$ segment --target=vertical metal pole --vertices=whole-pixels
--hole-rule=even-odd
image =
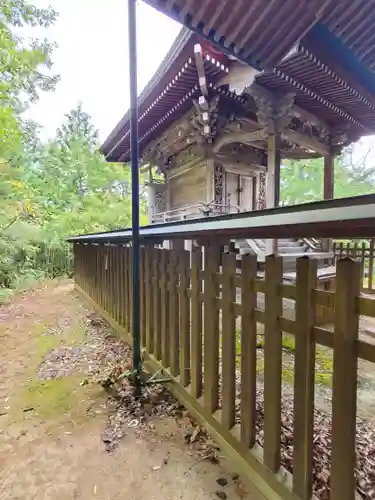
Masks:
[[[138,125],[137,92],[137,55],[136,32],[136,0],[128,0],[128,33],[129,55],[130,91],[130,125],[131,159],[132,193],[132,334],[133,344],[132,348],[133,358],[133,371],[140,373],[140,287],[139,283],[140,279],[139,256],[139,174]],[[139,378],[136,374],[136,383],[139,382]]]

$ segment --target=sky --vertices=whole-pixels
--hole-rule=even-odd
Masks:
[[[53,71],[62,77],[54,93],[42,93],[40,100],[25,114],[45,127],[42,132],[43,137],[52,137],[66,114],[82,100],[84,110],[92,116],[102,142],[129,108],[128,42],[127,37],[127,0],[32,0],[37,7],[52,6],[60,15],[55,25],[47,29],[36,28],[29,33],[39,38],[47,37],[50,41],[54,40],[58,45],[52,57],[54,64]],[[140,1],[137,7],[138,49],[138,87],[139,93],[151,78],[175,39],[181,26]]]

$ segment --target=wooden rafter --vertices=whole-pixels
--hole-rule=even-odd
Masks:
[[[200,44],[196,44],[194,47],[194,54],[196,66],[198,74],[199,82],[199,86],[203,96],[207,97],[208,95],[208,89],[207,80],[205,72],[204,63],[202,53],[202,48]]]
[[[242,132],[226,133],[215,140],[212,147],[213,152],[215,153],[219,152],[222,148],[224,146],[231,143],[240,143],[249,145],[255,142],[264,140],[267,136],[267,131],[263,129],[252,132]]]
[[[285,137],[294,143],[297,144],[306,149],[315,151],[323,156],[330,154],[330,147],[318,140],[312,137],[307,136],[299,132],[289,129],[283,130],[281,135]]]

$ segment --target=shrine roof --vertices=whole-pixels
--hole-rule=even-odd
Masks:
[[[194,45],[199,42],[199,37],[190,31],[183,28],[176,39],[154,76],[146,86],[138,98],[139,138],[140,148],[151,140],[155,132],[160,133],[168,127],[170,123],[189,109],[192,105],[191,98],[199,95],[198,74],[194,54]],[[130,136],[129,121],[130,115],[129,110],[121,120],[104,143],[101,148],[109,161],[124,161],[128,159],[130,144]],[[211,88],[224,75],[229,71],[230,59],[222,53],[203,40],[201,40],[204,69]]]
[[[234,3],[221,0],[147,0],[148,3],[188,26],[192,31],[183,29],[152,79],[139,97],[139,137],[141,150],[188,110],[192,104],[192,98],[200,95],[198,74],[194,56],[194,45],[199,42],[202,46],[205,73],[212,93],[229,93],[217,85],[219,81],[229,70],[235,57],[261,71],[255,80],[258,84],[272,91],[296,93],[296,104],[330,125],[345,126],[353,139],[375,132],[375,36],[372,28],[375,24],[375,0],[272,0],[266,3],[262,0],[238,0]],[[127,113],[102,146],[102,150],[109,161],[128,161],[130,149],[129,113]],[[239,99],[234,93],[226,96]]]

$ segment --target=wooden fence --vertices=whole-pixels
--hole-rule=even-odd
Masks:
[[[357,371],[358,358],[375,363],[375,346],[359,338],[359,321],[361,314],[375,318],[375,300],[360,296],[362,264],[351,259],[337,260],[336,292],[317,290],[316,261],[306,258],[298,258],[296,285],[283,284],[281,257],[267,256],[264,279],[257,279],[256,257],[244,254],[239,270],[235,254],[220,255],[220,247],[211,241],[207,246],[194,246],[191,252],[185,250],[183,244],[174,242],[171,250],[157,248],[151,242],[141,248],[141,338],[145,368],[153,372],[162,369],[173,378],[167,386],[214,438],[227,456],[232,459],[240,472],[247,475],[266,497],[272,499],[311,499],[313,492],[313,451],[315,356],[317,345],[333,349],[331,458],[330,484],[332,500],[354,500],[356,488],[355,471]],[[114,329],[128,341],[131,328],[131,248],[128,244],[106,245],[75,243],[75,277],[78,290],[91,302]],[[281,465],[282,431],[282,337],[284,331],[294,336],[293,456],[289,473]],[[257,391],[257,337],[260,325],[264,333],[263,404],[263,423],[260,431],[257,418],[259,387]],[[333,328],[316,326],[316,310],[319,305],[334,309]],[[283,314],[283,298],[295,303],[295,320],[287,319]],[[258,295],[264,296],[264,310],[258,306]]]
[[[341,259],[345,257],[349,257],[361,261],[362,287],[362,292],[375,293],[374,258],[375,253],[374,250],[374,239],[368,239],[366,240],[348,240],[342,241],[338,240],[334,242],[333,247],[335,259]]]

